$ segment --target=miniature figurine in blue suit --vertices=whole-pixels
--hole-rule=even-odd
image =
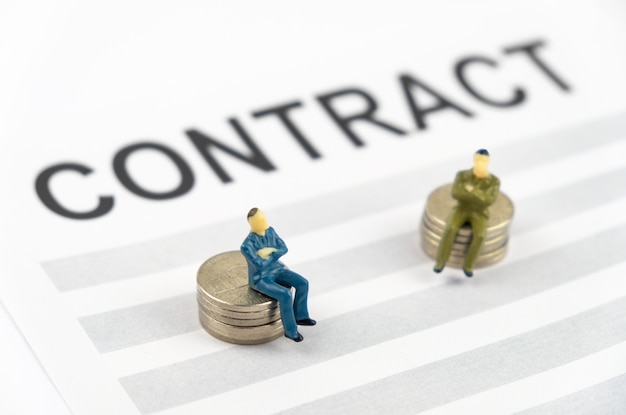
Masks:
[[[303,336],[297,331],[297,325],[313,326],[317,322],[309,317],[307,305],[308,291],[308,281],[303,277],[285,267],[279,260],[288,250],[284,242],[269,224],[262,211],[256,207],[249,211],[247,217],[251,230],[241,247],[241,251],[248,263],[248,274],[250,287],[278,301],[284,330],[285,336],[297,342],[303,341]],[[295,298],[293,301],[290,287],[295,287]]]

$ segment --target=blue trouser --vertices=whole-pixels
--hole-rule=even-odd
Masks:
[[[291,338],[296,338],[298,334],[297,325],[296,321],[309,318],[307,305],[308,291],[308,282],[305,278],[294,272],[287,269],[278,269],[268,273],[255,283],[251,283],[252,288],[278,301],[285,334]],[[295,300],[292,302],[291,290],[287,287],[295,287]]]

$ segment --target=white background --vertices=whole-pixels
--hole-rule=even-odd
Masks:
[[[626,27],[626,6],[620,1],[408,2],[320,2],[298,5],[292,2],[178,2],[152,1],[92,3],[42,2],[5,2],[0,5],[0,135],[2,144],[1,267],[3,280],[19,278],[21,260],[29,263],[144,240],[220,220],[255,204],[269,207],[370,179],[380,174],[389,175],[456,154],[467,154],[476,149],[616,113],[626,108]],[[195,173],[196,185],[186,196],[159,203],[134,196],[121,186],[110,168],[114,153],[123,146],[143,140],[164,142],[185,157]],[[67,413],[65,405],[3,307],[0,311],[0,407],[7,413]],[[381,131],[362,129],[368,145],[357,151],[322,111],[314,96],[349,87],[362,87],[378,99],[380,118],[393,121],[411,132],[403,141]],[[184,129],[196,127],[235,147],[239,145],[225,119],[237,116],[279,170],[267,175],[224,158],[224,165],[237,174],[235,183],[224,187],[184,137]],[[72,160],[92,166],[96,172],[87,179],[73,176],[60,177],[54,188],[67,204],[80,209],[92,208],[96,194],[113,194],[117,200],[113,212],[95,221],[73,221],[54,215],[39,202],[33,189],[36,174],[49,165]],[[434,115],[428,131],[416,132],[396,78],[402,71],[413,74],[477,115],[471,120],[453,113]],[[515,109],[497,109],[480,104],[461,89],[453,74],[453,62],[472,53],[488,56],[500,63],[499,70],[476,75],[491,82],[485,91],[504,99],[515,84],[528,90],[527,103]],[[324,157],[312,162],[275,120],[252,118],[251,112],[295,100],[303,101],[303,108],[292,111],[293,118]],[[546,39],[545,60],[574,87],[571,95],[563,93],[524,58],[503,55],[502,48],[539,38]],[[173,186],[172,170],[158,168],[162,160],[147,156],[137,162],[137,176],[158,190]],[[12,292],[2,292],[4,302],[19,303]],[[372,168],[378,161],[394,159],[381,170]]]

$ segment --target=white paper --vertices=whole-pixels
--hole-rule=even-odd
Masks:
[[[62,4],[7,4],[0,18],[3,64],[0,72],[3,154],[2,173],[0,298],[6,310],[0,325],[6,345],[2,361],[0,407],[7,413],[137,414],[142,413],[450,413],[570,410],[566,402],[580,402],[580,413],[626,410],[622,387],[626,382],[624,351],[625,243],[626,65],[626,8],[619,2],[387,2],[375,5],[352,2],[295,5],[289,2],[226,4],[143,2],[95,5],[67,1]],[[300,329],[306,340],[297,344],[284,338],[259,346],[234,346],[211,337],[198,325],[194,275],[205,258],[238,248],[249,230],[244,216],[253,205],[261,207],[290,248],[284,262],[310,280],[309,310],[319,325]],[[491,267],[477,270],[472,280],[450,267],[438,276],[419,245],[418,225],[428,193],[468,167],[477,148],[490,149],[493,170],[516,207],[506,259]],[[240,125],[265,157],[267,171],[214,148],[212,155],[232,181],[225,184],[188,137],[193,129],[248,157],[253,153],[233,128]],[[101,197],[113,197],[113,208],[96,218],[74,219],[56,213],[38,197],[35,183],[45,169],[64,164],[85,166],[91,173],[66,170],[53,175],[47,187],[55,201],[70,214],[94,211]],[[162,148],[178,157],[193,177],[193,184],[184,195],[158,200],[140,196],[120,178],[120,153],[132,151],[125,164],[130,180],[146,193],[165,194],[181,186],[181,173]],[[324,108],[325,99],[340,118],[354,117],[345,131]],[[426,111],[420,129],[405,91]],[[465,88],[454,68],[467,58]],[[274,108],[288,105],[281,120]],[[304,137],[299,143],[285,123]],[[142,142],[153,149],[130,150]]]

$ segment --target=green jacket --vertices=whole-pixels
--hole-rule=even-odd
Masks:
[[[460,171],[457,174],[453,184],[452,195],[458,202],[458,209],[464,210],[468,213],[472,212],[481,213],[488,218],[488,209],[495,201],[499,194],[500,181],[495,175],[491,174],[487,177],[482,179],[475,176],[471,168],[470,170]]]

